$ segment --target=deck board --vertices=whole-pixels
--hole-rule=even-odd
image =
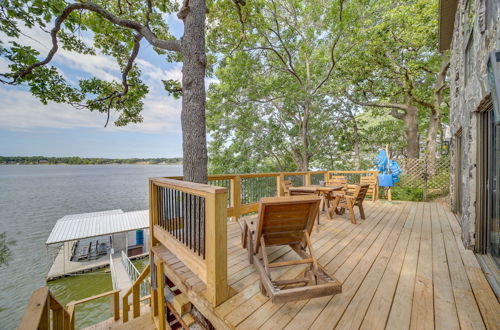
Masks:
[[[246,251],[241,248],[239,225],[235,223],[228,224],[228,281],[237,294],[216,308],[206,307],[201,288],[191,290],[188,296],[197,298],[192,303],[210,311],[208,317],[217,328],[259,329],[320,329],[345,328],[382,329],[387,328],[400,329],[419,328],[453,329],[457,328],[492,329],[498,328],[500,323],[500,306],[486,280],[473,252],[464,248],[460,238],[461,232],[456,219],[446,206],[436,203],[392,202],[365,202],[367,219],[351,224],[348,215],[336,216],[330,221],[322,214],[320,227],[313,229],[312,238],[316,256],[321,264],[343,284],[342,292],[338,295],[286,303],[274,304],[260,293],[258,276],[253,265],[249,265]],[[296,259],[295,254],[287,247],[269,247],[269,260],[282,261]],[[273,278],[289,278],[299,276],[305,265],[273,270]],[[165,254],[181,277],[189,277],[192,273],[174,257]]]

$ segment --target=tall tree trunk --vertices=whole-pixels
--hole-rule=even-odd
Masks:
[[[419,158],[419,147],[418,124],[418,109],[413,106],[409,106],[405,114],[403,119],[405,124],[405,130],[407,138],[407,153],[409,158]]]
[[[302,122],[301,133],[301,137],[302,147],[301,154],[300,171],[309,171],[309,138],[308,134],[309,114],[310,109],[309,108],[309,102],[307,99],[304,108],[304,114]]]
[[[437,73],[435,86],[434,91],[434,101],[432,105],[431,112],[429,118],[429,128],[427,140],[427,155],[431,170],[435,167],[434,165],[437,158],[437,135],[441,128],[441,117],[440,106],[441,108],[443,90],[445,89],[446,85],[446,77],[447,71],[450,65],[449,57],[443,54],[443,57],[440,71]]]
[[[429,167],[432,170],[435,166],[434,167],[437,157],[437,135],[439,128],[441,124],[440,113],[438,110],[432,110],[429,119],[429,128],[427,140],[427,154],[426,156],[428,161]]]
[[[354,146],[354,166],[355,170],[360,170],[361,166],[360,145],[359,128],[358,128],[355,116],[352,117],[353,121],[353,126]]]
[[[207,9],[204,0],[189,0],[189,12],[183,17],[184,25],[184,35],[182,39],[183,68],[182,87],[183,92],[182,103],[181,121],[183,136],[183,170],[184,180],[199,183],[208,183],[207,164],[208,159],[207,154],[205,107],[206,98],[205,91],[205,75],[206,65],[205,42],[205,21]]]

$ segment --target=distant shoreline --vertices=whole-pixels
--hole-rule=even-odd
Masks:
[[[0,156],[0,165],[182,165],[182,158],[178,157],[174,158],[132,158],[122,159],[100,158],[65,157],[25,156]]]
[[[147,163],[140,162],[136,163],[102,163],[96,164],[78,163],[74,163],[70,164],[66,163],[7,163],[0,163],[0,166],[20,166],[27,165],[48,166],[52,166],[59,165],[63,166],[84,165],[104,165],[102,166],[109,165],[149,165],[153,166],[158,165],[170,165],[175,166],[184,164],[182,163]]]

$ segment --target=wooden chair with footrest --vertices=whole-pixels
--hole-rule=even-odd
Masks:
[[[354,206],[358,206],[361,218],[364,219],[366,218],[362,204],[368,190],[369,186],[368,184],[360,184],[362,185],[357,185],[353,193],[351,195],[349,192],[343,193],[337,193],[333,202],[332,210],[334,210],[339,206],[341,210],[341,215],[346,209],[349,210],[351,221],[352,223],[356,224],[356,220],[354,212]]]
[[[312,298],[337,294],[341,292],[341,283],[332,276],[320,265],[315,258],[310,236],[319,207],[320,199],[316,196],[307,196],[273,197],[262,199],[259,206],[259,212],[257,218],[247,218],[241,221],[242,231],[242,244],[248,251],[249,262],[256,267],[261,279],[260,288],[262,293],[269,296],[273,303],[278,303]],[[271,246],[281,246],[289,245],[301,259],[273,262],[268,259],[267,248]],[[300,267],[300,265],[305,266],[303,277],[290,279],[273,279],[271,271],[276,268],[293,266]]]

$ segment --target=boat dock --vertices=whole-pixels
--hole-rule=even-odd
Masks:
[[[149,214],[148,210],[129,212],[124,212],[120,210],[109,210],[100,212],[68,215],[58,220],[47,240],[46,244],[48,248],[58,248],[53,262],[48,272],[46,280],[51,281],[62,277],[89,272],[109,266],[111,259],[121,260],[122,256],[122,250],[129,259],[136,259],[148,256],[147,242],[149,238],[148,228],[149,224]]]

